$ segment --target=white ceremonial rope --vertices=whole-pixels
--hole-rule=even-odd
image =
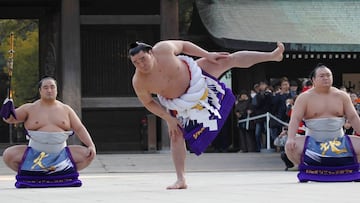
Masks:
[[[200,98],[203,96],[206,90],[207,85],[206,84],[205,78],[202,74],[202,72],[195,61],[191,58],[187,56],[179,55],[178,58],[179,58],[187,63],[190,69],[191,75],[190,87],[188,88],[187,92],[178,98],[170,99],[168,99],[160,95],[157,95],[161,104],[168,108],[168,109],[180,111],[184,111],[194,106],[199,103]]]

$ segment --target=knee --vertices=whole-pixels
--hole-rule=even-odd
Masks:
[[[5,149],[2,156],[3,156],[3,160],[6,164],[7,163],[11,161],[11,157],[14,157],[10,154],[12,153],[11,150],[10,151],[8,147],[7,149]]]
[[[3,161],[6,163],[8,159],[8,154],[7,149],[5,149],[2,155]]]
[[[5,149],[2,156],[3,158],[4,163],[6,163],[8,165],[17,161],[18,153],[14,152],[15,151],[10,148],[6,148],[8,149]]]

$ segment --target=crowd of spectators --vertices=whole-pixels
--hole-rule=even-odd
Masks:
[[[284,124],[289,122],[292,107],[296,98],[302,91],[306,91],[311,85],[311,80],[300,81],[290,80],[286,77],[283,77],[271,84],[266,81],[261,81],[258,83],[254,84],[253,89],[249,91],[243,90],[240,93],[237,97],[238,98],[234,108],[236,116],[239,120],[254,117],[261,117],[247,122],[239,123],[238,128],[239,128],[240,144],[240,151],[245,152],[251,151],[252,148],[254,152],[261,152],[262,149],[266,148],[267,142],[266,135],[268,129],[270,136],[270,144],[271,148],[279,151],[280,149],[274,145],[274,141],[282,131]],[[284,123],[280,123],[274,119],[270,119],[269,126],[267,126],[266,118],[264,115],[268,112]]]

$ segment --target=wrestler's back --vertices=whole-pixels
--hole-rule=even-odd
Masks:
[[[43,107],[38,101],[32,104],[28,109],[28,116],[24,123],[26,129],[29,130],[49,132],[59,132],[66,131],[71,129],[70,122],[69,113],[65,105],[58,101],[57,100],[55,105]]]
[[[190,82],[190,74],[189,69],[186,64],[179,59],[174,55],[166,55],[153,53],[156,59],[156,64],[151,74],[149,74],[145,77],[143,77],[142,83],[146,84],[146,88],[153,94],[158,94],[166,98],[177,98],[184,94],[189,86]]]

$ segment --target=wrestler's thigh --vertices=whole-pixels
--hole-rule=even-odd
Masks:
[[[89,152],[89,151],[86,147],[78,145],[72,145],[68,146],[69,149],[72,157],[75,162],[76,163],[81,162],[88,156]]]
[[[222,59],[216,64],[211,62],[205,58],[201,58],[196,61],[199,67],[206,72],[211,75],[215,77],[215,78],[219,78],[222,74],[231,68],[226,64],[228,64],[227,60]]]
[[[16,146],[12,146],[5,149],[2,156],[3,156],[3,160],[7,163],[11,162],[15,162],[20,163],[22,159],[26,149],[27,149],[27,145],[14,145]]]

